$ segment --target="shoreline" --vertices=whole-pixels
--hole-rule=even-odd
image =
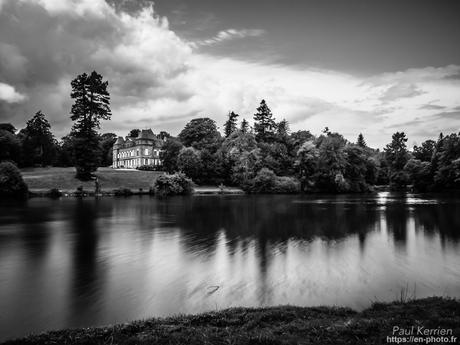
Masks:
[[[369,308],[359,312],[343,307],[307,307],[285,306],[262,308],[234,308],[198,314],[173,316],[166,318],[154,318],[109,326],[58,330],[5,341],[3,345],[32,344],[36,345],[45,344],[222,344],[290,344],[300,342],[304,344],[365,344],[388,343],[388,337],[408,335],[395,334],[395,327],[406,331],[414,330],[414,336],[420,336],[417,332],[418,327],[428,330],[437,329],[446,329],[449,336],[457,337],[456,344],[459,340],[460,332],[460,300],[438,297],[430,297],[422,299],[384,303],[375,303]]]

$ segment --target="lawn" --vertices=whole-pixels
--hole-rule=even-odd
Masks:
[[[460,335],[460,301],[433,297],[403,303],[397,302],[386,304],[379,303],[359,313],[348,308],[322,307],[307,308],[290,306],[252,309],[244,308],[229,309],[221,311],[195,315],[179,316],[162,319],[152,319],[104,327],[56,331],[7,342],[4,345],[35,344],[191,344],[355,344],[388,344],[387,337],[391,337],[395,326],[405,329],[423,327],[427,329],[439,329],[451,330],[449,337],[457,337],[456,344]]]
[[[24,180],[31,191],[46,191],[55,188],[64,191],[74,192],[80,186],[89,191],[94,191],[95,187],[94,181],[89,181],[83,182],[75,178],[75,167],[67,168],[51,167],[49,168],[30,168],[21,170]],[[121,170],[109,168],[99,168],[95,174],[99,180],[100,186],[103,191],[110,191],[121,188],[128,188],[135,191],[140,189],[147,190],[152,186],[155,179],[161,172],[130,170]]]

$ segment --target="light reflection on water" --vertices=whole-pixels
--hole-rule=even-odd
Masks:
[[[33,199],[24,204],[0,204],[0,336],[0,340],[48,329],[108,324],[153,316],[162,316],[180,313],[192,313],[236,306],[264,306],[284,304],[307,305],[345,305],[359,309],[366,308],[373,300],[386,301],[398,298],[402,288],[419,297],[439,295],[460,297],[459,239],[460,235],[460,203],[458,198],[409,194],[380,193],[366,196],[206,196],[160,200],[144,197],[112,199],[62,200]]]

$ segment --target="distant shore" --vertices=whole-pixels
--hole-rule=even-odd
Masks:
[[[392,337],[407,338],[411,335],[425,339],[431,336],[449,338],[449,342],[434,341],[431,343],[458,343],[460,336],[460,304],[458,300],[435,297],[423,299],[389,303],[375,303],[369,308],[359,313],[349,308],[329,307],[301,307],[287,306],[264,308],[237,308],[201,314],[146,320],[104,327],[60,330],[8,341],[3,345],[30,344],[201,344],[293,344],[297,343],[308,344],[376,344],[397,343],[387,340]],[[419,335],[418,330],[436,332],[443,330],[443,334]],[[400,331],[413,332],[413,334],[400,335]],[[450,342],[453,338],[457,337],[456,341]]]

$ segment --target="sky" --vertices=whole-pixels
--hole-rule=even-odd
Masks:
[[[292,131],[304,129],[318,135],[325,128],[342,133],[349,141],[355,141],[359,133],[363,133],[368,145],[382,148],[396,131],[406,131],[409,146],[460,129],[460,36],[460,1],[414,0],[397,1],[317,0],[253,0],[249,1],[193,0],[0,0],[0,122],[10,122],[19,129],[39,110],[46,114],[58,139],[68,133],[72,124],[70,117],[70,82],[79,74],[95,70],[108,80],[111,97],[112,120],[103,122],[101,131],[124,136],[133,128],[152,128],[155,133],[165,130],[176,136],[187,122],[196,117],[212,117],[221,129],[229,111],[234,111],[251,122],[260,100],[265,99],[277,120],[287,119]]]

